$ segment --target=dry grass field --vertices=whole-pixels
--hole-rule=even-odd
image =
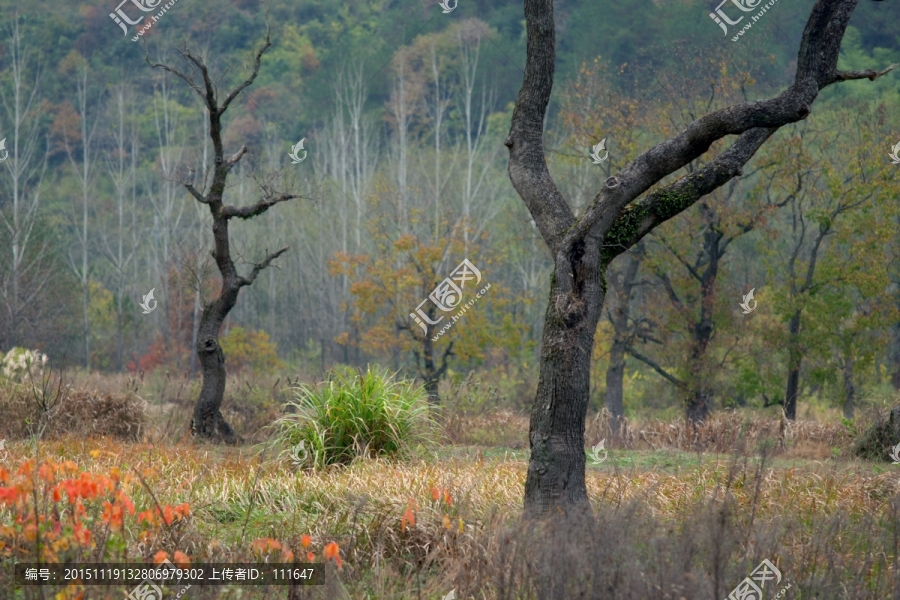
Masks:
[[[608,460],[588,466],[587,482],[595,513],[589,518],[558,516],[538,525],[519,520],[527,465],[526,418],[498,411],[477,415],[441,415],[432,444],[421,444],[396,459],[359,457],[350,464],[314,470],[296,468],[285,449],[275,445],[262,429],[238,447],[198,444],[181,428],[190,406],[177,398],[148,404],[138,413],[117,411],[118,435],[98,421],[90,426],[105,433],[55,431],[39,440],[8,434],[0,470],[0,596],[12,598],[122,598],[129,590],[122,586],[10,587],[13,561],[148,562],[169,558],[177,563],[315,561],[325,572],[326,584],[313,587],[192,586],[182,598],[443,598],[454,589],[458,598],[724,598],[765,558],[779,567],[787,598],[889,598],[900,592],[897,582],[899,479],[894,465],[852,459],[847,451],[853,439],[844,426],[801,421],[793,424],[734,414],[719,414],[696,431],[678,423],[627,423],[622,436],[608,444]],[[116,393],[95,386],[96,406],[109,406],[136,392]],[[137,436],[121,425],[122,414],[141,414]],[[588,426],[588,441],[609,434],[601,418]],[[89,392],[74,390],[76,399]]]

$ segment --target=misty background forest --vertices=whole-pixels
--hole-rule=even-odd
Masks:
[[[727,6],[694,0],[0,0],[0,579],[12,578],[15,562],[311,563],[322,587],[193,587],[187,598],[741,598],[734,585],[777,564],[778,579],[762,597],[897,598],[900,483],[900,2],[861,0],[733,1]],[[543,218],[515,186],[530,31],[525,13],[552,8],[556,69],[543,122],[542,155],[576,222],[649,150],[688,131],[704,114],[772,98],[796,83],[817,10],[853,12],[840,43],[838,85],[824,86],[802,115],[774,130],[737,174],[625,245],[610,251],[622,230],[606,230],[599,320],[591,340],[586,409],[572,408],[566,448],[552,458],[573,467],[554,480],[541,399],[583,379],[577,369],[558,369],[559,264],[546,240]],[[719,135],[698,156],[652,184],[645,199],[711,169],[736,141]],[[592,514],[587,523],[549,509],[576,478]],[[120,597],[130,586],[56,585],[65,598]],[[34,585],[0,586],[0,598],[43,598]],[[517,519],[540,503],[541,526]]]
[[[238,263],[251,261],[275,245],[291,249],[244,291],[223,329],[229,371],[277,371],[287,366],[318,375],[335,365],[380,364],[428,379],[418,330],[409,315],[434,284],[467,256],[491,284],[491,291],[451,334],[436,342],[432,359],[439,363],[452,340],[445,380],[474,370],[494,372],[524,408],[533,386],[550,260],[507,178],[503,144],[521,71],[525,43],[520,5],[511,1],[462,6],[452,20],[435,17],[430,4],[275,3],[270,6],[274,42],[256,83],[226,119],[225,144],[250,149],[227,191],[237,205],[251,202],[259,173],[277,172],[301,179],[309,198],[235,227],[232,238]],[[893,272],[898,174],[888,155],[897,133],[898,84],[890,77],[878,86],[857,82],[827,90],[814,118],[779,133],[744,176],[658,231],[642,245],[639,265],[630,282],[621,282],[628,256],[615,261],[610,281],[623,294],[597,334],[595,409],[603,405],[605,376],[614,342],[623,341],[624,410],[664,411],[679,406],[679,382],[700,375],[714,407],[759,405],[784,399],[791,347],[799,353],[800,391],[852,413],[854,399],[867,393],[888,394],[900,381],[897,274]],[[145,64],[143,43],[120,37],[101,2],[4,8],[2,133],[11,152],[2,180],[3,242],[0,348],[41,348],[55,364],[105,372],[197,371],[194,338],[202,305],[217,287],[208,219],[179,183],[209,152],[202,114],[189,89]],[[586,2],[561,2],[557,7],[560,36],[558,81],[546,130],[549,167],[577,211],[605,178],[651,142],[678,131],[704,109],[765,95],[788,80],[805,7],[779,4],[777,22],[748,43],[725,40],[694,3],[674,3],[666,9],[623,4],[601,16]],[[258,2],[178,4],[179,16],[147,35],[151,59],[174,58],[170,44],[186,34],[208,52],[227,81],[265,25]],[[870,19],[871,2],[855,12],[841,58],[847,69],[899,61],[890,15]],[[609,161],[594,166],[587,151],[602,138],[608,139]],[[294,167],[287,153],[303,137],[310,159]],[[152,287],[160,309],[143,316],[138,305]],[[737,306],[752,287],[759,307],[748,317]]]

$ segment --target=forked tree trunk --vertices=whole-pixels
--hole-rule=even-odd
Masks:
[[[779,127],[806,118],[820,90],[831,84],[852,79],[875,79],[895,67],[880,71],[837,71],[837,63],[841,41],[857,0],[818,0],[806,25],[798,54],[795,83],[776,98],[741,104],[705,115],[687,126],[684,131],[644,152],[607,181],[581,217],[576,217],[550,175],[544,155],[543,141],[544,121],[552,91],[555,62],[555,27],[552,0],[524,0],[527,40],[527,61],[506,144],[510,152],[508,171],[511,182],[528,209],[555,263],[542,341],[540,375],[529,431],[531,454],[525,488],[525,515],[542,516],[576,507],[589,508],[585,482],[584,426],[590,386],[589,371],[594,335],[606,291],[601,281],[609,261],[638,242],[649,232],[741,173],[745,164]],[[703,166],[669,184],[649,190],[653,186],[708,151],[714,142],[732,134],[738,136],[729,147]]]

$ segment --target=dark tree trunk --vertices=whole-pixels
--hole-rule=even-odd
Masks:
[[[623,383],[625,366],[625,355],[626,343],[615,339],[611,347],[609,355],[609,364],[606,374],[606,392],[605,405],[611,416],[610,426],[614,433],[618,433],[620,420],[624,415]]]
[[[436,330],[434,326],[428,325],[429,332],[423,337],[422,344],[423,370],[423,378],[425,383],[425,387],[429,402],[432,406],[436,406],[440,404],[439,390],[439,382],[444,370],[437,367],[434,355],[434,344],[432,340]]]
[[[508,173],[549,250],[555,264],[542,340],[540,374],[529,430],[531,453],[525,488],[525,515],[539,516],[589,507],[585,482],[584,425],[590,390],[590,365],[593,339],[606,292],[603,282],[606,267],[614,257],[636,244],[650,231],[738,175],[757,150],[780,126],[806,118],[821,88],[846,79],[876,78],[885,72],[841,72],[836,69],[841,40],[857,0],[819,0],[813,8],[798,51],[796,82],[775,99],[742,104],[708,114],[688,125],[684,131],[646,151],[611,177],[577,220],[550,175],[544,155],[543,142],[544,119],[552,90],[555,61],[555,28],[552,0],[524,0],[527,37],[527,60],[522,85],[515,105],[510,132],[504,143],[510,150]],[[702,167],[668,184],[649,191],[651,187],[708,151],[714,142],[729,135],[738,136],[732,145]]]
[[[416,326],[411,325],[405,320],[397,325],[397,329],[409,331],[415,341],[421,345],[421,364],[418,351],[414,352],[419,375],[423,380],[430,406],[440,406],[439,383],[447,370],[450,358],[454,356],[453,349],[454,341],[450,342],[442,354],[439,368],[437,364],[436,354],[434,345],[444,327],[450,321],[443,321],[435,319],[436,313],[434,303],[429,303],[428,309],[423,312],[418,307],[415,313],[410,313],[410,317],[415,320]],[[434,287],[434,283],[429,280],[423,280],[423,289],[426,294]],[[419,339],[418,334],[419,329],[423,329],[423,336]]]
[[[844,400],[843,407],[843,415],[845,419],[851,420],[854,418],[855,392],[856,391],[853,374],[853,360],[849,356],[844,359],[842,367],[843,379]]]
[[[608,272],[608,282],[616,305],[608,311],[608,315],[614,331],[614,339],[610,348],[608,369],[606,375],[606,396],[605,405],[611,416],[610,426],[614,435],[618,435],[621,419],[624,415],[624,396],[623,385],[625,366],[625,354],[631,338],[636,334],[630,323],[631,303],[638,270],[644,255],[643,245],[639,243],[633,251],[627,253],[621,272]]]
[[[266,41],[256,53],[253,72],[220,103],[218,89],[210,77],[205,62],[185,47],[179,51],[190,67],[188,74],[168,65],[150,62],[148,54],[145,59],[153,68],[161,68],[183,79],[203,100],[209,120],[209,134],[215,151],[215,166],[211,169],[212,180],[205,194],[194,187],[193,177],[184,184],[187,191],[199,202],[208,206],[213,220],[214,258],[222,280],[222,287],[218,298],[204,308],[198,328],[196,350],[202,370],[202,385],[191,424],[192,432],[200,437],[233,443],[239,440],[220,412],[226,384],[225,357],[218,340],[219,331],[228,314],[235,305],[241,288],[252,284],[260,272],[288,249],[284,248],[267,255],[263,261],[255,265],[247,277],[239,275],[231,256],[228,224],[231,218],[250,219],[263,213],[276,204],[299,196],[286,193],[277,193],[263,186],[264,196],[254,205],[243,207],[224,205],[223,198],[228,174],[247,151],[246,145],[231,157],[225,158],[222,137],[222,116],[235,98],[256,79],[260,68],[262,55],[271,44],[267,28]],[[196,81],[195,75],[202,76],[202,86]]]
[[[595,247],[594,256],[563,263],[564,273],[556,272],[551,289],[551,302],[546,313],[541,349],[540,375],[536,397],[531,414],[529,436],[531,453],[525,487],[525,510],[532,515],[546,514],[553,507],[573,508],[577,511],[589,510],[589,505],[585,481],[585,446],[584,441],[585,421],[590,389],[590,369],[594,337],[605,293],[601,286],[601,272]],[[582,275],[575,278],[573,287],[583,292],[577,296],[561,282],[572,281],[571,275],[573,271]]]
[[[709,264],[701,279],[701,307],[698,321],[692,327],[690,362],[691,375],[688,382],[687,417],[691,422],[702,422],[709,416],[711,393],[708,379],[707,352],[714,328],[713,316],[715,299],[715,286],[720,256],[718,238],[711,245],[707,244],[707,250],[710,254]]]
[[[223,440],[227,443],[235,443],[237,440],[233,430],[224,418],[220,411],[226,385],[225,357],[217,338],[222,324],[237,300],[240,285],[232,280],[229,285],[224,284],[219,298],[205,308],[202,314],[198,331],[196,350],[201,367],[202,383],[200,394],[194,409],[192,425],[194,433],[200,437]],[[227,239],[227,222],[221,230]]]
[[[667,372],[655,362],[637,353],[633,353],[635,357],[647,363],[677,387],[684,402],[686,417],[690,422],[701,423],[710,415],[712,395],[707,353],[714,331],[714,315],[718,267],[729,244],[740,235],[751,230],[754,225],[752,221],[742,226],[739,234],[726,238],[719,229],[717,212],[704,203],[702,209],[706,219],[706,231],[698,258],[691,266],[671,248],[669,249],[681,263],[688,266],[688,271],[699,286],[699,315],[693,312],[690,301],[683,301],[676,291],[666,271],[658,270],[657,274],[673,307],[687,322],[690,346],[687,364],[689,375],[683,382]]]
[[[891,383],[895,390],[900,390],[900,322],[891,326],[892,338],[889,354],[892,370],[891,379]],[[900,305],[900,300],[897,304]]]
[[[799,378],[802,356],[799,345],[800,319],[801,315],[800,311],[796,311],[792,316],[789,322],[788,335],[788,352],[789,356],[788,373],[785,396],[784,409],[786,418],[790,420],[796,420],[796,408],[799,391]]]

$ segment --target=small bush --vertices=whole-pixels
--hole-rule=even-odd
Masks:
[[[305,466],[319,468],[333,464],[349,464],[356,456],[394,456],[399,454],[415,441],[423,441],[422,434],[430,422],[425,390],[411,381],[397,379],[386,371],[374,371],[370,368],[364,373],[356,373],[349,369],[332,371],[327,381],[314,388],[302,384],[297,387],[297,400],[286,404],[289,414],[278,420],[279,440],[293,451],[302,443],[300,454],[292,457]]]
[[[0,438],[20,439],[32,436],[45,437],[57,437],[68,434],[83,436],[106,435],[128,440],[136,440],[140,438],[144,422],[144,402],[130,390],[123,393],[102,393],[89,389],[75,389],[56,378],[45,377],[40,383],[20,384],[9,381],[0,381],[0,413],[3,417],[0,421]]]
[[[257,374],[269,373],[283,366],[278,358],[276,344],[270,340],[268,333],[261,331],[246,330],[239,326],[233,326],[226,335],[221,338],[220,343],[226,358],[228,369],[233,372],[239,372],[247,370]]]
[[[894,445],[900,442],[900,423],[895,415],[899,412],[896,409],[885,414],[881,411],[877,411],[867,428],[857,426],[853,428],[854,433],[858,432],[851,447],[851,453],[859,458],[879,462],[892,461],[889,457]]]

